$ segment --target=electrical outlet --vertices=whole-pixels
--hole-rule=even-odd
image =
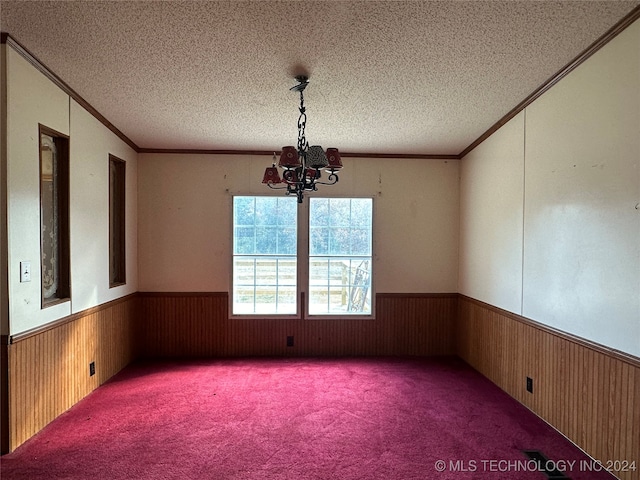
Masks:
[[[533,393],[533,379],[529,377],[526,377],[526,390],[531,393]]]
[[[20,281],[21,283],[30,282],[31,280],[31,268],[30,261],[24,261],[20,262]]]
[[[287,347],[293,347],[294,345],[294,337],[292,336],[287,336],[287,338],[286,343]]]
[[[95,362],[90,362],[89,367],[89,372],[90,376],[96,375],[95,374]]]

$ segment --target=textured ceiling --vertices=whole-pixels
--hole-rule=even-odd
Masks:
[[[295,84],[294,74],[308,72],[311,80],[304,97],[308,113],[307,136],[310,143],[338,147],[342,152],[390,154],[458,154],[640,3],[640,1],[527,1],[111,1],[0,1],[1,27],[141,148],[271,150],[296,143],[298,95],[288,90]]]

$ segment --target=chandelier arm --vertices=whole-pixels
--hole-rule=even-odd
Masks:
[[[330,181],[328,182],[320,182],[318,181],[314,182],[315,184],[320,185],[333,185],[339,182],[339,178],[337,174],[331,174],[326,178]]]
[[[287,185],[299,187],[300,186],[304,186],[306,182],[305,183],[305,178],[302,173],[304,170],[300,168],[293,170],[289,170],[283,174],[283,179]]]

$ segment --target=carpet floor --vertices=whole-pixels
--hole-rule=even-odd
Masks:
[[[134,479],[139,480],[184,479],[440,479],[545,480],[542,463],[529,459],[522,451],[537,450],[550,460],[546,467],[575,480],[612,480],[608,472],[590,472],[591,461],[569,441],[466,364],[456,358],[278,358],[250,358],[146,362],[132,364],[58,418],[15,451],[0,458],[1,479]]]

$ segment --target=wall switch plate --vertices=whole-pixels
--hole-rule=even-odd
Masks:
[[[31,266],[29,261],[24,261],[20,262],[20,281],[21,283],[30,282],[31,280]]]

